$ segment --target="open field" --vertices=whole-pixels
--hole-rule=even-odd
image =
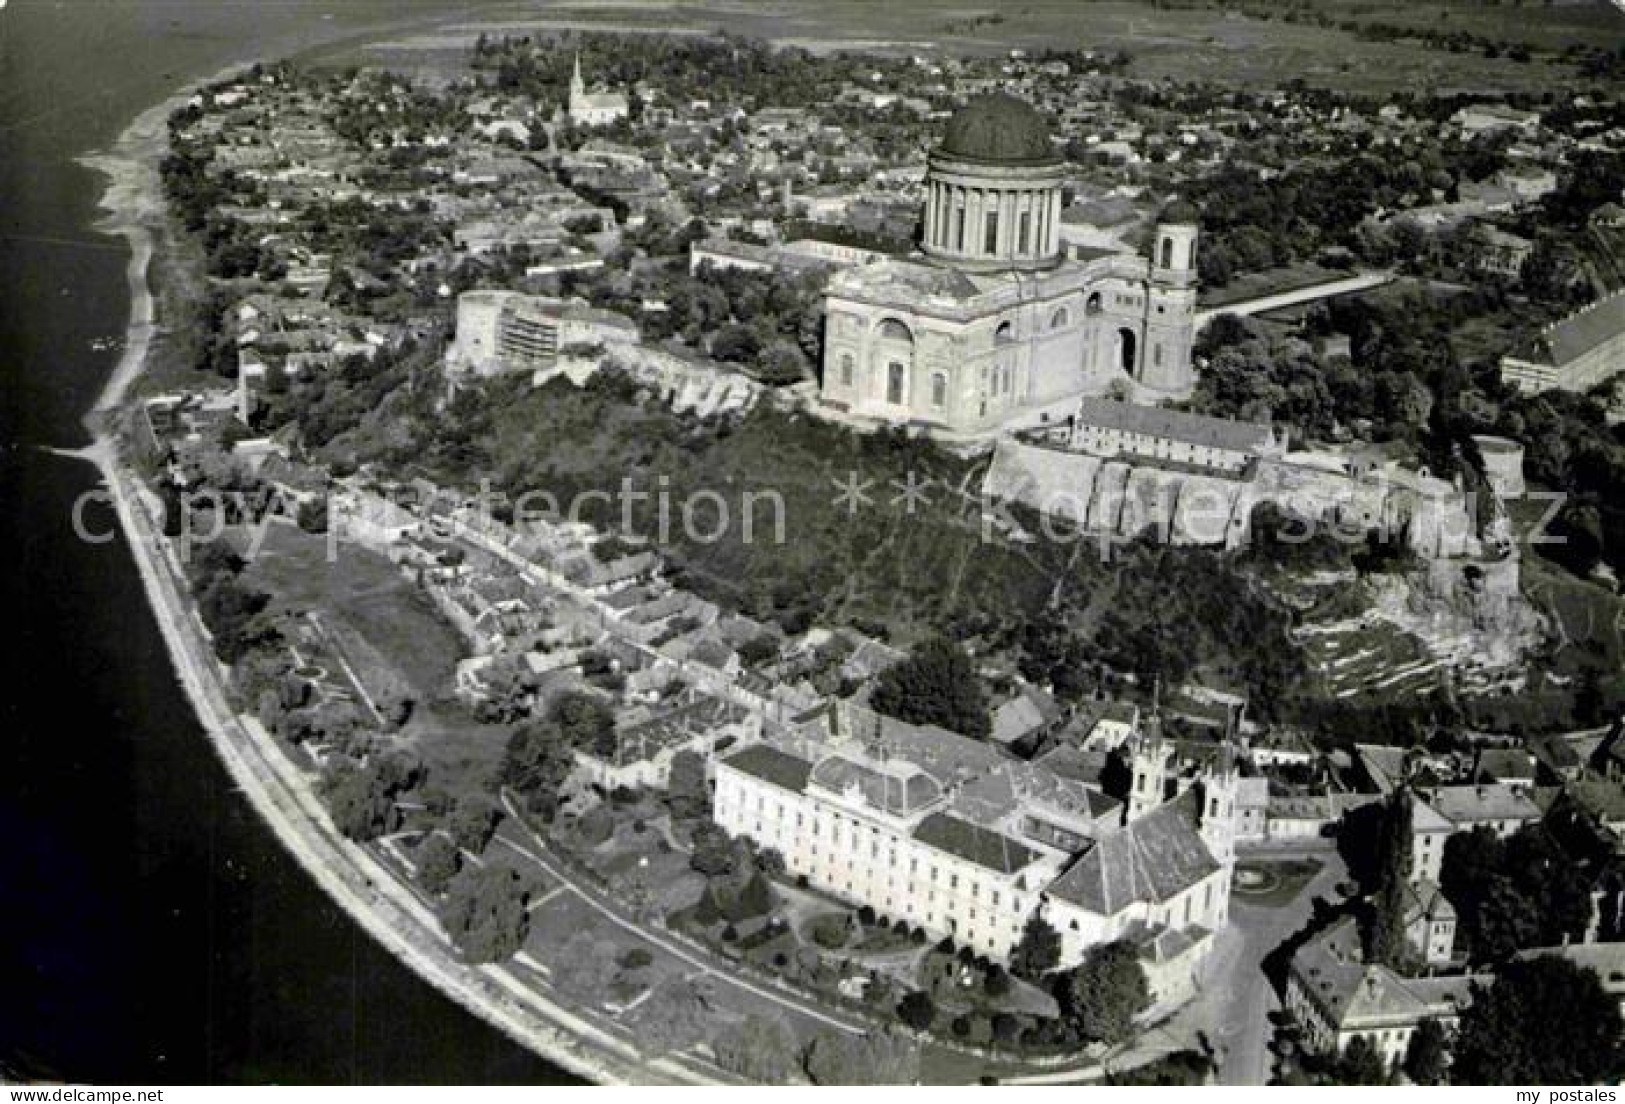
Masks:
[[[1417,40],[1372,41],[1339,29],[1250,16],[1218,2],[1172,8],[1134,0],[1029,0],[1018,5],[970,5],[947,7],[929,0],[901,0],[883,5],[863,0],[778,0],[762,4],[578,3],[552,8],[540,19],[533,8],[520,8],[406,37],[390,45],[356,48],[330,56],[335,61],[455,71],[461,53],[477,34],[544,34],[571,31],[682,33],[727,31],[819,51],[856,50],[890,53],[994,54],[1010,49],[1075,49],[1131,56],[1131,76],[1266,87],[1292,80],[1349,91],[1549,90],[1573,85],[1574,69],[1539,54],[1530,62],[1434,49]],[[1353,13],[1329,0],[1307,0],[1300,8],[1339,20],[1413,27],[1423,31],[1465,32],[1545,50],[1601,42],[1621,27],[1618,15],[1603,2],[1543,7],[1538,16],[1516,9],[1378,0]]]
[[[319,611],[323,645],[344,660],[331,675],[347,677],[375,699],[390,692],[405,693],[415,701],[410,720],[399,734],[429,770],[437,786],[454,797],[484,790],[485,782],[502,758],[510,732],[507,726],[477,723],[450,694],[455,663],[464,653],[462,642],[431,606],[427,598],[384,557],[354,545],[339,542],[336,555],[329,560],[326,537],[308,534],[288,524],[269,525],[258,554],[248,568],[248,581],[274,595],[276,608]]]
[[[274,595],[285,608],[316,609],[334,619],[333,632],[341,641],[352,631],[366,643],[345,653],[365,681],[369,665],[384,664],[392,670],[379,679],[400,678],[424,701],[447,691],[456,661],[464,650],[453,630],[435,613],[427,598],[385,557],[351,544],[337,543],[335,556],[329,557],[327,537],[309,534],[287,524],[269,525],[261,547],[249,566],[249,579]]]

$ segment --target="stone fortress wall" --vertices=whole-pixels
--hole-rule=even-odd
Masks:
[[[1267,501],[1298,516],[1337,526],[1351,533],[1373,530],[1403,541],[1409,549],[1424,560],[1495,558],[1495,549],[1486,550],[1470,495],[1450,483],[1393,465],[1358,470],[1339,455],[1323,453],[1298,453],[1277,457],[1255,457],[1243,472],[1232,476],[1188,466],[1111,458],[1012,438],[998,440],[982,486],[984,494],[995,501],[1016,502],[1099,535],[1130,539],[1151,527],[1176,544],[1238,547],[1246,542],[1253,508]]]

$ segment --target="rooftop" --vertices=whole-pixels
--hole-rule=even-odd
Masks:
[[[901,760],[878,762],[857,756],[833,755],[819,761],[812,769],[810,781],[836,794],[856,794],[872,808],[896,815],[908,815],[936,801],[941,795],[941,789],[931,777],[918,767]]]
[[[925,818],[914,832],[915,839],[922,843],[1002,874],[1011,874],[1027,866],[1037,858],[1037,853],[1007,836],[946,813],[933,813]]]
[[[1483,784],[1479,785],[1441,787],[1433,793],[1429,802],[1436,811],[1454,824],[1458,825],[1489,821],[1539,819],[1539,810],[1521,789],[1503,784]]]
[[[1625,294],[1615,293],[1592,304],[1547,327],[1541,338],[1542,351],[1552,365],[1561,366],[1571,363],[1605,343],[1625,333]]]
[[[1115,915],[1134,902],[1158,903],[1166,901],[1220,869],[1197,830],[1198,792],[1193,789],[1134,821],[1118,831],[1104,837],[1048,888],[1052,895],[1102,915]]]
[[[1087,397],[1080,402],[1078,413],[1079,424],[1180,441],[1198,446],[1248,452],[1266,449],[1272,445],[1273,431],[1268,425],[1236,421],[1106,399]]]
[[[1049,126],[1035,108],[1026,101],[1003,92],[994,92],[974,97],[949,120],[939,147],[940,152],[953,158],[990,164],[1031,165],[1058,162],[1051,140]]]
[[[728,766],[793,792],[800,793],[805,791],[812,768],[812,763],[767,744],[755,744],[736,753],[723,762]]]

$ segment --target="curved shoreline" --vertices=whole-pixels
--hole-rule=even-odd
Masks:
[[[341,836],[333,827],[303,772],[287,758],[253,718],[236,716],[226,694],[221,671],[184,585],[181,568],[149,514],[149,493],[121,462],[112,418],[145,368],[155,327],[155,303],[147,275],[166,213],[157,163],[167,147],[167,119],[198,87],[240,72],[247,66],[235,63],[140,113],[106,150],[80,156],[79,162],[108,176],[96,229],[125,238],[131,250],[126,272],[131,307],[121,358],[85,419],[93,442],[78,454],[99,469],[176,673],[216,754],[263,822],[330,899],[377,943],[444,996],[562,1069],[595,1083],[713,1082],[671,1061],[647,1062],[630,1046],[493,966],[473,967],[458,960],[433,914],[369,852]]]

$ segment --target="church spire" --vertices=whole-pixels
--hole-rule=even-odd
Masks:
[[[574,54],[573,68],[570,89],[572,96],[579,96],[585,92],[585,85],[581,69],[579,49]]]

